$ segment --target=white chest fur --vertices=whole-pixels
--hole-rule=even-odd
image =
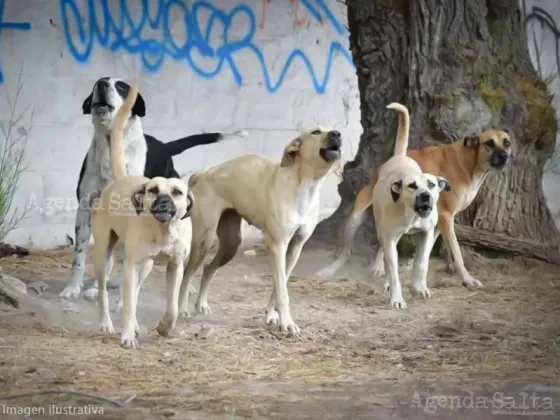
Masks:
[[[475,174],[472,179],[471,188],[466,191],[461,198],[459,209],[461,211],[467,208],[472,202],[476,197],[484,181],[488,174],[488,172],[480,174]]]
[[[297,225],[307,224],[309,222],[314,218],[318,209],[320,194],[320,190],[323,179],[319,180],[313,180],[302,183],[299,187],[297,193],[295,211],[292,215],[292,222]]]

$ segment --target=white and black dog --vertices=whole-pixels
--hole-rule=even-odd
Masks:
[[[77,298],[82,290],[85,267],[86,252],[91,232],[91,203],[113,179],[110,161],[110,134],[114,118],[129,92],[131,86],[119,79],[103,77],[96,82],[91,93],[82,104],[83,115],[92,115],[94,130],[92,143],[82,165],[76,192],[79,204],[76,217],[75,230],[75,254],[72,266],[72,277],[60,295],[64,298]],[[140,118],[145,116],[146,112],[145,100],[138,94],[129,119],[125,126],[124,141],[126,171],[127,175],[137,175],[152,178],[156,177],[179,178],[179,174],[174,169],[172,157],[194,146],[215,143],[223,139],[222,133],[209,133],[193,135],[167,143],[163,143],[152,136],[144,134]],[[92,297],[97,296],[97,281],[87,293]],[[108,272],[111,272],[112,267],[108,267]]]

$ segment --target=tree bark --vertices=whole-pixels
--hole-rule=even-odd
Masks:
[[[390,102],[397,101],[407,105],[411,114],[410,148],[418,148],[431,144],[450,143],[490,127],[501,128],[507,127],[512,134],[515,148],[512,161],[506,170],[489,176],[474,202],[455,221],[465,227],[456,229],[460,242],[482,248],[516,253],[558,263],[559,235],[545,203],[542,187],[543,165],[554,149],[557,127],[555,112],[545,85],[534,70],[529,57],[521,14],[516,0],[347,0],[350,46],[356,66],[361,103],[361,120],[363,132],[355,160],[346,164],[338,189],[342,203],[332,216],[317,226],[313,240],[337,244],[357,193],[368,181],[374,169],[390,157],[395,140],[397,116],[385,108]],[[376,244],[372,213],[357,234],[355,245]],[[539,244],[538,251],[524,244]]]

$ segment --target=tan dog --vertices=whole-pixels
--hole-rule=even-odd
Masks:
[[[266,312],[266,323],[280,324],[281,331],[299,334],[300,330],[293,320],[290,312],[287,282],[298,260],[303,246],[314,230],[319,216],[319,192],[325,177],[341,156],[341,136],[339,132],[318,128],[302,135],[288,144],[284,151],[281,161],[258,155],[248,155],[236,158],[204,171],[193,174],[188,183],[196,198],[192,216],[193,231],[191,256],[185,271],[181,287],[179,305],[181,312],[188,316],[188,292],[191,279],[216,238],[219,238],[219,248],[213,260],[204,267],[196,308],[199,313],[211,313],[207,301],[209,285],[217,270],[233,258],[242,241],[241,224],[242,218],[265,233],[271,256],[272,274],[274,288]]]
[[[507,131],[488,129],[477,135],[471,135],[460,141],[445,145],[426,147],[418,150],[410,149],[406,154],[416,161],[423,171],[446,178],[451,184],[453,191],[442,196],[438,202],[439,221],[434,236],[434,244],[441,233],[447,247],[451,252],[458,272],[464,286],[482,286],[481,282],[469,274],[465,267],[454,229],[454,216],[464,210],[473,202],[489,172],[503,169],[509,161],[512,149],[512,142]],[[373,174],[370,183],[359,192],[355,200],[353,209],[346,224],[343,241],[343,249],[339,257],[330,266],[318,273],[320,275],[331,275],[347,261],[351,251],[351,245],[356,231],[363,221],[367,207],[371,201],[371,195],[380,171],[376,170]],[[385,275],[383,264],[383,251],[379,246],[372,269],[373,275]]]
[[[106,284],[113,251],[119,240],[124,242],[125,255],[123,300],[124,306],[121,346],[128,348],[136,348],[138,344],[136,337],[139,329],[136,317],[136,309],[138,294],[142,284],[152,270],[154,257],[162,253],[168,257],[167,274],[167,298],[165,315],[156,329],[160,335],[166,336],[175,325],[178,315],[178,295],[183,269],[183,261],[188,256],[190,248],[191,228],[190,214],[194,200],[184,181],[178,179],[158,177],[151,179],[139,176],[126,176],[123,145],[124,127],[137,96],[138,86],[134,83],[124,103],[119,110],[114,122],[111,138],[111,159],[114,181],[106,187],[92,209],[92,231],[94,239],[94,267],[99,286],[98,298],[100,314],[99,329],[104,332],[114,332],[109,312]]]
[[[384,265],[390,281],[391,306],[398,309],[406,308],[399,279],[397,244],[404,233],[414,235],[417,246],[412,275],[414,292],[426,298],[430,296],[426,278],[429,264],[429,256],[438,219],[437,203],[442,190],[449,191],[451,187],[445,178],[427,173],[423,173],[419,165],[412,159],[406,155],[409,135],[409,114],[406,107],[398,103],[391,103],[387,108],[399,111],[399,126],[395,146],[394,155],[380,167],[377,181],[372,189],[368,205],[372,205],[380,247],[385,251]]]

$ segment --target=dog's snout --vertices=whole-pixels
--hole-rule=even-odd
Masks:
[[[104,79],[98,82],[98,87],[101,88],[106,89],[110,86],[108,81]]]
[[[151,213],[155,219],[163,223],[168,221],[175,216],[176,208],[172,198],[168,195],[158,195],[156,199],[152,204],[150,210]]]
[[[431,195],[427,192],[422,192],[421,194],[420,192],[419,198],[420,202],[425,203],[429,203],[431,200]]]
[[[501,168],[504,167],[507,163],[509,156],[509,154],[504,150],[497,150],[491,153],[490,163],[493,167],[497,168]]]
[[[328,137],[329,142],[329,146],[334,147],[340,147],[341,143],[341,134],[338,130],[334,130],[329,132]]]

